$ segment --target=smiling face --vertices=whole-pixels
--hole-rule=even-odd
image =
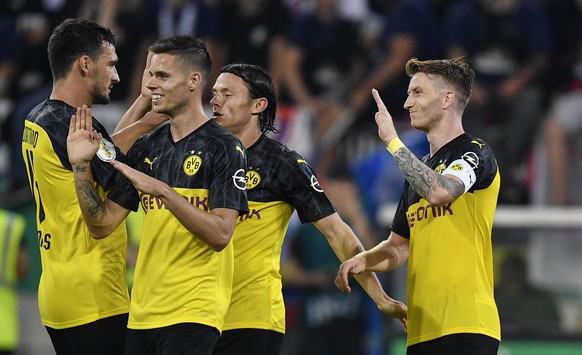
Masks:
[[[164,54],[154,54],[151,61],[150,70],[150,78],[145,86],[152,92],[152,98],[153,110],[159,113],[166,114],[171,117],[174,117],[185,111],[192,97],[193,91],[195,87],[195,77],[199,77],[198,73],[188,71],[183,63],[178,60],[173,55],[162,53]]]
[[[432,128],[439,124],[442,119],[444,113],[443,108],[443,101],[446,90],[444,90],[441,77],[429,76],[424,73],[420,72],[413,75],[410,81],[408,89],[408,96],[403,107],[409,111],[412,127],[427,132]]]
[[[258,113],[254,111],[256,108],[256,101],[250,98],[249,91],[242,78],[230,73],[222,73],[217,79],[213,89],[213,96],[210,102],[213,108],[213,114],[215,121],[236,135],[240,135],[244,130],[250,127],[258,128]]]
[[[94,66],[91,72],[91,80],[90,89],[94,104],[106,104],[110,102],[110,98],[111,90],[115,84],[119,83],[120,79],[115,65],[118,63],[118,58],[114,45],[107,43],[103,43],[103,52],[95,62],[93,62]]]

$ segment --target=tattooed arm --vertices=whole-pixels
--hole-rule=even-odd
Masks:
[[[463,182],[458,178],[452,175],[442,175],[436,172],[423,163],[406,147],[402,147],[395,152],[394,158],[405,178],[419,195],[435,206],[441,206],[453,201],[464,193],[465,188]]]
[[[69,161],[71,164],[75,181],[75,186],[79,203],[83,216],[85,222],[91,235],[96,239],[100,239],[109,235],[118,227],[130,211],[107,198],[104,202],[96,191],[96,184],[91,173],[90,161],[97,151],[99,147],[100,138],[96,131],[92,129],[91,109],[84,106],[77,109],[77,114],[72,116],[67,141],[67,146]]]
[[[453,201],[464,193],[465,189],[464,183],[459,178],[452,175],[442,175],[436,172],[423,163],[405,146],[399,146],[393,153],[394,158],[405,178],[418,193],[431,204],[435,206],[441,206]],[[390,114],[384,104],[375,88],[372,93],[378,107],[378,111],[375,116],[376,123],[378,124],[378,132],[381,139],[387,144],[398,136]]]

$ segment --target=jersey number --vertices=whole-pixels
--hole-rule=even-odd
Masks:
[[[33,151],[29,150],[25,150],[26,157],[25,162],[28,173],[29,181],[30,186],[33,186],[36,192],[35,194],[33,190],[33,195],[37,208],[36,212],[37,214],[37,219],[41,224],[45,219],[45,213],[43,205],[40,194],[38,188],[38,183],[34,176],[34,156]],[[47,250],[50,248],[50,240],[51,238],[50,234],[46,234],[42,238],[42,232],[37,230],[38,236],[39,246]]]

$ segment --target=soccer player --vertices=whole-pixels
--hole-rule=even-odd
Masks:
[[[38,300],[41,319],[47,330],[57,354],[123,354],[129,307],[129,299],[125,275],[127,235],[124,223],[113,230],[108,240],[94,240],[85,226],[73,186],[72,163],[68,160],[66,143],[70,120],[77,106],[109,103],[111,88],[120,81],[116,68],[118,59],[115,49],[116,40],[112,31],[93,22],[81,19],[67,19],[55,28],[48,42],[48,56],[53,78],[53,85],[50,97],[35,107],[26,117],[22,143],[22,153],[36,207],[37,230],[42,266],[42,273],[38,289]],[[136,138],[156,126],[156,122],[149,126],[140,120],[135,127],[111,136],[98,121],[94,119],[93,128],[99,136],[100,150],[90,165],[98,194],[103,196],[113,185],[117,172],[105,161],[111,157],[123,160],[123,154]],[[143,92],[123,118],[125,126],[151,109],[151,95]],[[121,204],[127,204],[125,200],[117,200]],[[121,142],[119,148],[112,144]],[[130,131],[137,134],[132,138]]]
[[[125,175],[118,180],[105,201],[95,193],[89,162],[98,149],[97,136],[90,128],[91,115],[87,107],[80,107],[72,118],[68,139],[69,156],[75,175],[75,185],[84,217],[92,234],[98,238],[107,236],[128,216],[129,208],[115,202],[118,198],[130,200],[130,209],[135,211],[140,203],[144,211],[142,232],[132,288],[126,351],[128,355],[159,354],[211,354],[218,339],[231,296],[233,265],[233,250],[231,240],[238,215],[248,212],[245,178],[245,149],[237,138],[205,115],[202,102],[202,94],[211,66],[210,54],[202,41],[188,36],[177,36],[156,41],[148,48],[152,55],[147,88],[151,90],[153,111],[169,115],[169,122],[136,142],[128,152],[126,164],[112,159],[111,164]]]
[[[240,217],[233,236],[235,263],[232,300],[225,319],[224,330],[218,342],[215,354],[260,355],[279,354],[285,330],[285,316],[280,269],[281,248],[292,213],[296,209],[302,223],[311,222],[321,231],[340,260],[345,260],[364,249],[352,230],[340,217],[319,184],[314,171],[302,157],[282,144],[270,138],[265,134],[275,130],[276,96],[271,77],[260,66],[245,64],[232,64],[223,67],[213,89],[212,105],[215,121],[235,134],[247,149],[247,194],[249,202],[249,213]],[[385,294],[374,273],[364,273],[357,278],[381,310],[399,319],[406,324],[406,307]]]
[[[462,123],[462,115],[471,95],[475,74],[464,57],[451,59],[420,61],[413,57],[406,63],[406,73],[411,77],[404,107],[409,111],[412,127],[426,132],[431,152],[419,160],[399,139],[391,117],[377,91],[371,91],[379,109],[375,116],[379,135],[394,158],[406,180],[403,193],[396,211],[388,239],[371,249],[355,256],[341,265],[335,282],[339,289],[349,292],[348,277],[366,271],[388,271],[400,266],[408,259],[408,320],[407,355],[432,354],[497,355],[500,338],[500,322],[494,298],[491,231],[500,185],[500,176],[494,155],[489,145],[480,139],[465,133]]]

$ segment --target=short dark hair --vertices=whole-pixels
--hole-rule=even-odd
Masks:
[[[201,72],[203,81],[206,82],[211,70],[212,62],[210,54],[205,44],[202,40],[189,36],[181,35],[171,37],[157,40],[153,44],[149,46],[148,50],[155,54],[169,54],[174,56],[189,69],[194,69]]]
[[[415,74],[419,72],[427,74],[433,74],[441,77],[447,82],[453,85],[458,92],[460,108],[464,110],[472,94],[472,90],[475,80],[475,73],[469,64],[468,60],[464,56],[450,59],[430,60],[421,61],[416,58],[411,58],[406,64],[406,74],[411,77]]]
[[[276,98],[276,91],[271,76],[261,66],[250,64],[238,63],[224,66],[220,71],[222,73],[229,73],[238,76],[243,80],[249,91],[250,99],[265,98],[268,103],[267,108],[259,115],[259,127],[262,133],[275,132],[279,131],[275,127],[277,105]]]
[[[106,43],[115,46],[116,42],[116,38],[112,30],[89,20],[78,18],[68,18],[58,25],[53,31],[49,39],[48,48],[48,57],[52,74],[55,81],[66,77],[69,73],[74,62],[81,56],[86,55],[95,62],[103,52],[103,44]]]

